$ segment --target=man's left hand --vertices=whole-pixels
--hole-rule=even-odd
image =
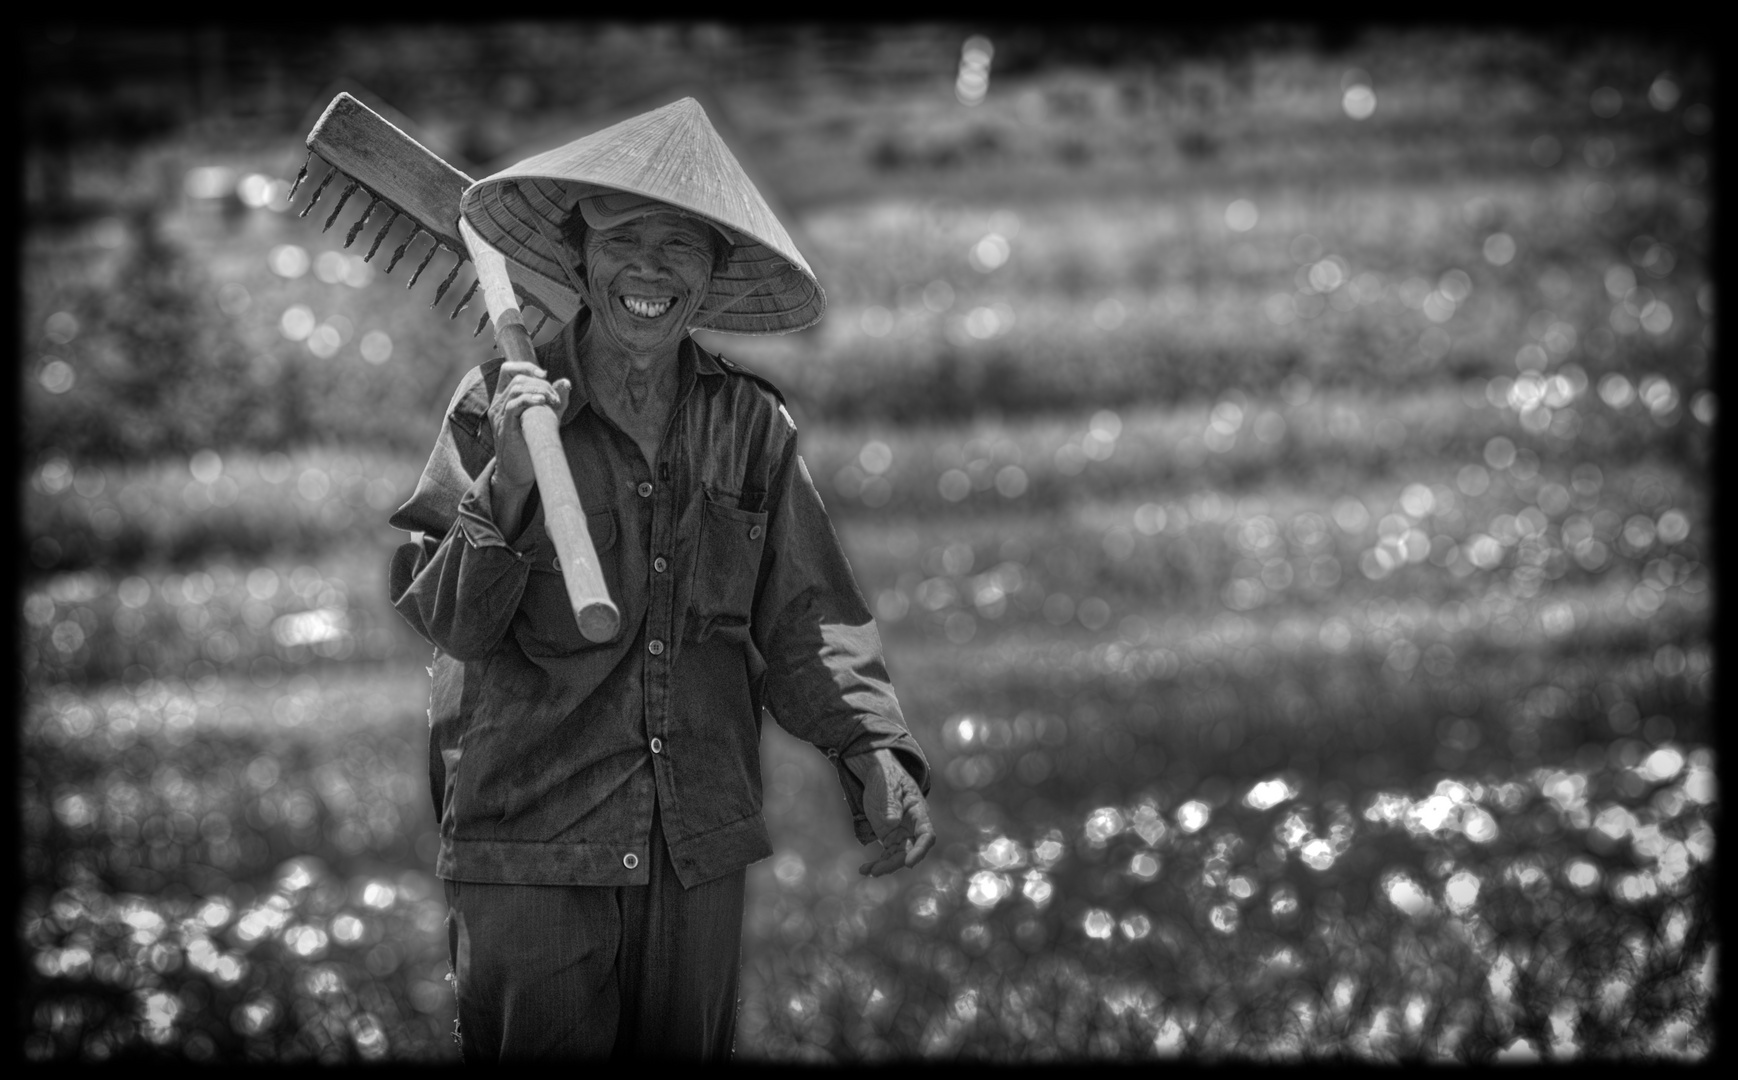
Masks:
[[[881,876],[901,868],[914,866],[925,857],[936,840],[924,798],[917,785],[889,749],[845,758],[846,765],[864,784],[863,808],[870,825],[883,849],[880,857],[860,867],[859,873],[869,876]]]

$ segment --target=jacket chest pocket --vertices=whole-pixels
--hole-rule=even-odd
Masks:
[[[766,537],[767,513],[742,510],[705,498],[702,511],[690,605],[690,632],[695,641],[706,641],[714,632],[735,630],[746,639]]]
[[[533,656],[560,656],[605,644],[590,642],[580,633],[568,596],[552,540],[545,536],[540,538],[513,628],[516,637],[525,654]],[[587,514],[588,529],[607,585],[617,581],[615,549],[617,541],[617,528],[614,510],[606,509]]]

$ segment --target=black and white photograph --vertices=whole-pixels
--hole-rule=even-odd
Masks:
[[[1705,1064],[1718,1060],[1716,621],[1716,82],[1714,33],[1646,24],[976,21],[487,20],[59,21],[42,11],[19,32],[15,643],[17,1054],[31,1065],[423,1065],[606,1061],[838,1067],[932,1063]]]

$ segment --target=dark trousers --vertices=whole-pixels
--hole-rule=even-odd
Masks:
[[[603,887],[511,885],[447,881],[449,946],[454,970],[463,1058],[472,1063],[517,1059],[657,1057],[717,1061],[729,1059],[734,1042],[745,875],[743,869],[684,891],[671,864],[656,814],[647,858],[650,878],[647,886]]]

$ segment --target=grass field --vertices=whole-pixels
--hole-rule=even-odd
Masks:
[[[1214,1059],[1500,1060],[1704,1057],[1715,1048],[1717,767],[1713,746],[1713,328],[1706,125],[1691,116],[1693,58],[1594,49],[1570,61],[1523,40],[1472,37],[1449,49],[1380,34],[1356,56],[1285,50],[1171,71],[1041,71],[1007,79],[976,112],[891,84],[853,94],[825,82],[780,121],[769,89],[734,99],[747,142],[794,179],[788,195],[832,304],[821,328],[782,339],[707,338],[786,388],[809,466],[880,625],[907,720],[931,760],[938,848],[916,871],[867,882],[830,764],[770,724],[762,763],[776,856],[751,868],[737,1055],[755,1061]],[[452,1006],[426,767],[427,650],[385,604],[389,514],[416,482],[428,434],[460,373],[487,355],[462,317],[443,321],[289,214],[179,196],[156,214],[26,235],[27,465],[22,504],[31,569],[21,588],[24,1050],[32,1060],[453,1060]],[[1351,120],[1340,85],[1355,67],[1378,71],[1376,114]],[[284,175],[300,158],[277,146],[225,158],[238,174]],[[1682,100],[1659,88],[1670,61]],[[169,147],[172,176],[196,158]]]

